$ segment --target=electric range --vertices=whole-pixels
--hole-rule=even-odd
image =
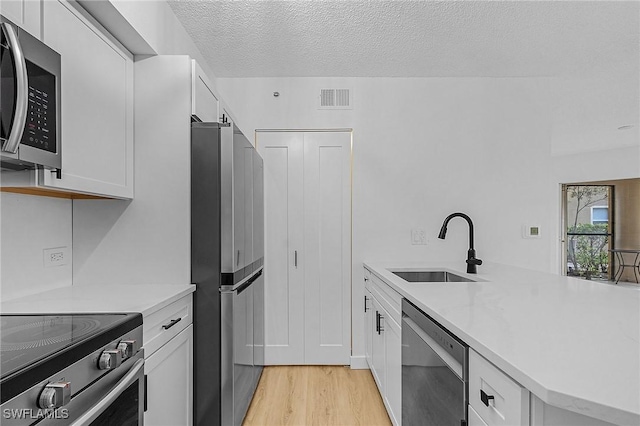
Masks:
[[[104,314],[83,313],[79,314],[0,314],[0,400],[2,425],[59,424],[101,424],[101,417],[108,424],[142,424],[144,392],[142,337],[142,315],[138,313],[112,313]],[[124,404],[114,402],[127,390],[129,397],[134,403]]]

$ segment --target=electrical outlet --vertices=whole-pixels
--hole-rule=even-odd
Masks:
[[[47,267],[62,266],[67,264],[69,255],[67,247],[58,247],[54,248],[43,249],[43,254],[44,266]]]
[[[426,232],[424,229],[416,228],[411,230],[411,241],[412,245],[426,245],[427,243]]]

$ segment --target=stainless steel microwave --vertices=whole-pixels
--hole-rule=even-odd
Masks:
[[[60,55],[39,40],[15,25],[5,17],[0,16],[1,35],[0,98],[0,139],[1,145],[0,160],[2,169],[18,170],[40,168],[61,169],[60,106],[60,92],[61,60]]]

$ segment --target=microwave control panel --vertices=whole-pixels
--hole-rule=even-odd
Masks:
[[[56,108],[55,77],[50,73],[44,70],[31,62],[27,61],[27,65],[29,77],[29,90],[28,107],[26,124],[21,143],[30,146],[47,151],[55,153],[57,151],[56,136]]]

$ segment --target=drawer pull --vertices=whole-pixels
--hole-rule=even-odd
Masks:
[[[166,330],[172,327],[178,323],[180,320],[181,322],[181,318],[171,320],[168,324],[162,326],[162,328]]]
[[[496,398],[492,395],[489,395],[482,390],[480,390],[480,396],[481,400],[487,407],[489,406],[489,402],[490,400],[494,400]]]

